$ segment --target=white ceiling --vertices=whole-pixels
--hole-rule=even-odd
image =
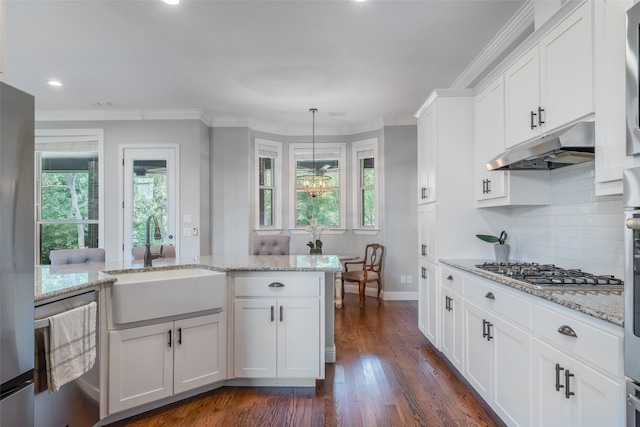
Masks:
[[[100,110],[108,114],[116,110],[200,109],[214,121],[242,121],[286,135],[304,128],[310,134],[311,118],[309,107],[317,107],[316,129],[336,129],[343,133],[380,124],[409,123],[432,89],[449,87],[525,2],[517,0],[373,0],[359,4],[350,0],[269,0],[253,1],[183,0],[180,6],[169,6],[158,0],[4,0],[4,82],[34,95],[39,113],[49,110]],[[65,86],[56,89],[47,84],[47,79],[60,79]]]

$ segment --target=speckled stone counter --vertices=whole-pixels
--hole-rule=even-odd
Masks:
[[[144,269],[142,260],[126,262],[74,264],[55,266],[35,266],[35,292],[34,297],[36,305],[75,294],[98,286],[104,283],[114,283],[117,279],[116,274],[162,269],[197,268],[205,268],[223,272],[238,271],[321,271],[331,273],[343,272],[343,267],[336,255],[285,255],[278,256],[216,257],[208,256],[170,259],[164,258],[153,260],[153,267]]]
[[[624,292],[602,293],[574,292],[570,291],[566,292],[553,290],[541,290],[524,282],[476,268],[476,266],[488,260],[459,260],[443,259],[439,261],[447,265],[494,281],[530,294],[581,312],[623,327],[624,313]]]

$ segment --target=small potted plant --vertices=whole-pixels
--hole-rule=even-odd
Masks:
[[[479,239],[490,243],[494,243],[494,248],[496,260],[498,262],[508,262],[510,246],[504,242],[506,242],[508,236],[507,232],[503,230],[498,237],[497,236],[478,234],[476,235]]]
[[[310,255],[318,254],[322,254],[322,246],[323,244],[320,238],[323,231],[329,230],[329,227],[325,226],[317,226],[317,218],[310,218],[310,226],[306,227],[306,231],[310,233],[313,239],[306,244],[310,247]]]

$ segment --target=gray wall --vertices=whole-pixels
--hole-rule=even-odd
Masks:
[[[405,292],[417,292],[418,286],[417,255],[418,242],[417,205],[417,131],[416,126],[393,126],[384,128],[384,134],[385,202],[384,206],[385,212],[384,222],[386,251],[385,272],[385,286],[387,290],[397,292],[399,297]],[[401,276],[412,276],[412,283],[400,283]]]
[[[147,145],[151,147],[158,144],[178,144],[180,152],[180,178],[178,220],[178,248],[180,256],[193,256],[201,254],[201,248],[210,248],[210,239],[209,224],[204,224],[209,218],[200,217],[208,211],[209,198],[201,193],[209,191],[204,186],[209,181],[203,182],[203,176],[209,173],[203,170],[202,157],[208,158],[208,142],[204,143],[208,136],[208,128],[198,120],[116,120],[112,121],[76,121],[36,122],[36,129],[104,129],[104,192],[105,216],[104,220],[105,240],[102,245],[106,252],[107,261],[121,259],[123,249],[118,245],[119,239],[118,232],[123,210],[118,208],[120,198],[118,182],[122,161],[120,157],[119,145],[126,144]],[[197,236],[182,237],[181,232],[182,224],[181,220],[183,214],[191,214],[193,223],[184,226],[197,226],[200,230]]]

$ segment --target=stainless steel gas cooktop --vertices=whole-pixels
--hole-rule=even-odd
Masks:
[[[622,280],[608,275],[596,275],[584,272],[578,269],[564,269],[551,264],[544,264],[521,262],[509,262],[505,263],[491,262],[476,265],[476,268],[524,282],[542,290],[581,291],[605,291],[622,292],[624,284]]]

